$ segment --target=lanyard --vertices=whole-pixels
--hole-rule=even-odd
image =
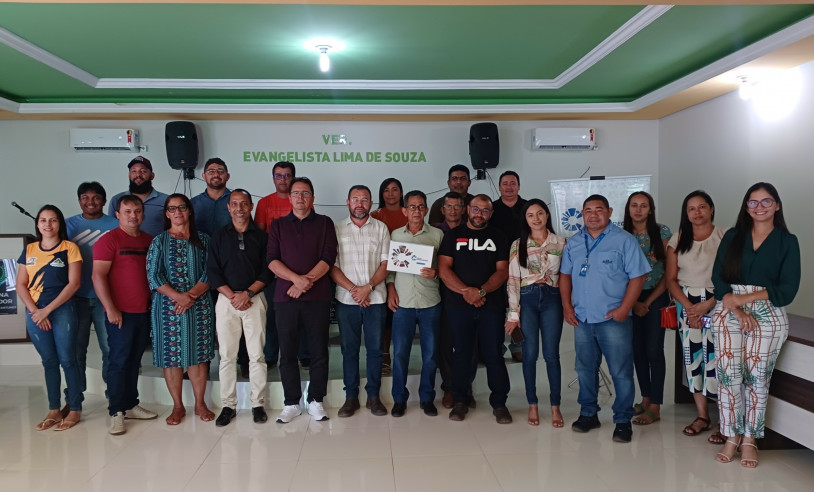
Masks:
[[[591,253],[599,244],[605,236],[606,232],[601,233],[594,243],[589,249],[588,244],[588,236],[587,231],[584,237],[586,250],[586,256],[584,264],[588,265],[588,260]]]

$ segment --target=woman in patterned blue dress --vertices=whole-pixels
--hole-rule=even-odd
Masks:
[[[186,369],[193,388],[195,400],[195,413],[204,421],[212,421],[216,415],[205,405],[204,397],[209,363],[214,357],[214,315],[206,272],[206,265],[209,236],[197,231],[191,202],[184,194],[172,194],[165,202],[164,232],[155,237],[148,252],[147,263],[148,280],[152,291],[152,321],[154,365],[163,368],[165,380],[174,403],[173,411],[166,420],[168,425],[178,425],[186,413],[182,400],[183,374]]]

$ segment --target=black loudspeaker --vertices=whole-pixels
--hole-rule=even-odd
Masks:
[[[167,123],[165,129],[165,140],[168,163],[172,169],[195,169],[198,164],[198,153],[199,149],[197,132],[194,123],[186,121],[173,121]]]
[[[499,142],[497,124],[488,122],[486,123],[479,123],[472,125],[470,129],[469,146],[469,151],[472,167],[477,170],[494,168],[498,166],[499,160]]]

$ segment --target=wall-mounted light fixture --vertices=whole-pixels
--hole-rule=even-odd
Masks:
[[[303,45],[304,48],[319,53],[319,67],[322,72],[328,72],[330,69],[330,64],[329,52],[334,53],[340,51],[345,48],[345,44],[334,39],[322,38],[317,38],[306,41]]]
[[[746,74],[741,74],[737,76],[740,86],[738,91],[740,98],[751,103],[759,116],[766,121],[775,121],[783,118],[794,110],[802,94],[802,77],[798,69],[788,70],[767,70]]]

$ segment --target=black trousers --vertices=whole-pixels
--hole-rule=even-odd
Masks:
[[[280,354],[279,369],[284,392],[284,405],[297,405],[302,396],[301,382],[298,363],[298,356],[301,333],[307,337],[311,361],[309,372],[310,381],[307,400],[321,402],[327,393],[328,367],[328,332],[330,321],[330,301],[292,301],[275,303],[275,314]]]

